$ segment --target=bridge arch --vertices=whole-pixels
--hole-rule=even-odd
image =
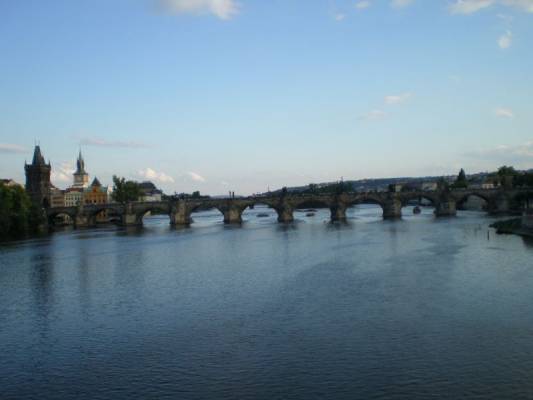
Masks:
[[[105,212],[106,218],[106,222],[108,222],[110,217],[117,219],[119,223],[123,223],[123,210],[120,205],[107,203],[101,204],[94,204],[84,208],[84,213],[86,214],[89,226],[95,226],[97,223],[98,216]]]
[[[186,217],[190,224],[197,224],[204,225],[214,223],[218,224],[224,222],[224,209],[222,204],[216,203],[198,203],[188,208]]]
[[[311,197],[309,198],[304,198],[292,200],[290,204],[298,219],[305,217],[303,216],[310,217],[314,216],[320,210],[328,210],[330,214],[330,219],[333,220],[336,213],[336,209],[334,210],[334,206],[331,200],[326,198],[326,199],[320,197],[316,198]],[[344,209],[342,213],[344,220]]]
[[[384,199],[377,194],[369,193],[367,194],[361,194],[354,197],[356,198],[351,198],[346,204],[347,215],[348,219],[353,218],[358,218],[363,215],[368,216],[372,218],[383,218],[385,215],[385,207],[386,207]],[[369,210],[365,210],[362,214],[361,208],[355,208],[362,205],[373,206]]]
[[[259,201],[249,203],[241,212],[243,222],[244,221],[249,221],[263,218],[269,220],[279,217],[279,212],[275,205],[260,201]]]
[[[75,225],[76,221],[76,212],[71,210],[63,209],[48,209],[47,214],[48,223],[49,227],[57,226],[59,222],[58,219],[60,216],[67,217],[69,225]]]
[[[166,215],[170,218],[171,211],[169,205],[165,203],[148,203],[144,204],[133,204],[133,210],[135,214],[136,225],[142,225],[144,219],[148,214],[153,215]]]
[[[457,209],[463,209],[468,201],[474,199],[478,199],[478,205],[482,209],[480,210],[488,211],[492,208],[493,204],[493,199],[485,193],[474,191],[475,192],[470,192],[462,194],[456,196],[456,205]]]
[[[427,201],[432,205],[430,206],[436,207],[438,203],[438,200],[435,195],[434,195],[427,193],[417,193],[419,192],[412,193],[406,192],[408,193],[402,193],[401,200],[402,198],[402,206],[404,207],[408,205],[408,203],[413,201],[414,200],[422,200],[422,199]]]

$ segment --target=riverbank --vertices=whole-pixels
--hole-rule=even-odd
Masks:
[[[527,227],[523,227],[522,218],[514,218],[509,220],[499,221],[494,223],[489,226],[495,228],[498,234],[513,234],[533,238],[533,229]]]

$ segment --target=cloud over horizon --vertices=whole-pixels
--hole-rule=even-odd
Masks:
[[[206,182],[206,179],[202,176],[199,174],[195,172],[190,171],[188,172],[187,173],[187,177],[191,179],[191,180],[195,182],[199,182],[203,183]]]
[[[533,140],[519,145],[501,145],[472,152],[466,154],[467,157],[475,158],[489,161],[494,164],[508,164],[518,166],[522,163],[524,168],[529,168],[533,159]]]
[[[402,104],[406,102],[412,97],[412,93],[408,92],[397,95],[389,95],[385,96],[384,100],[385,104],[390,105],[397,105]]]
[[[391,6],[395,8],[401,8],[406,7],[413,4],[414,2],[414,0],[392,0],[391,2]]]
[[[25,153],[29,152],[29,149],[19,145],[6,143],[0,143],[0,153],[5,154],[18,154]]]
[[[450,6],[450,12],[453,14],[460,14],[467,15],[472,14],[496,5],[512,7],[529,13],[533,13],[533,0],[457,0],[452,4]]]
[[[365,114],[361,115],[358,119],[361,120],[376,121],[381,120],[385,118],[387,114],[382,110],[378,109],[374,109]]]
[[[498,40],[498,46],[503,50],[508,49],[512,44],[512,32],[510,31],[506,31]]]
[[[213,15],[222,20],[227,20],[238,14],[239,10],[239,4],[234,0],[159,0],[160,6],[167,12],[173,14],[211,15]]]
[[[149,148],[150,146],[144,143],[137,142],[133,141],[124,141],[108,140],[97,138],[86,137],[80,139],[80,144],[86,146],[106,147],[115,148]]]
[[[58,165],[53,164],[51,174],[51,181],[54,183],[73,183],[73,173],[75,172],[75,168],[73,162],[63,162]]]
[[[141,170],[137,172],[138,176],[145,180],[154,181],[158,183],[174,183],[175,181],[173,177],[163,172],[160,172],[148,167],[146,168]]]
[[[498,117],[511,119],[515,117],[514,113],[511,109],[500,107],[494,110],[495,115]]]

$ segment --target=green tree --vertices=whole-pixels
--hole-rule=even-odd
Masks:
[[[468,183],[464,169],[461,169],[456,179],[456,180],[452,186],[454,188],[460,189],[461,188],[466,188],[468,187]]]
[[[191,196],[193,198],[200,198],[201,196],[200,191],[194,191]]]
[[[509,188],[515,185],[515,181],[519,175],[519,172],[514,169],[514,167],[510,166],[506,166],[504,165],[498,169],[497,173],[500,183],[505,187]]]
[[[0,183],[0,239],[8,239],[20,237],[36,230],[43,221],[42,213],[39,207],[32,205],[30,198],[22,187],[18,186],[9,187]]]
[[[139,197],[141,196],[142,192],[138,183],[130,180],[126,181],[125,178],[121,177],[113,176],[113,180],[114,186],[113,191],[112,198],[119,203],[124,204],[129,202],[138,201]]]
[[[498,170],[497,173],[500,177],[511,176],[515,177],[518,173],[512,166],[508,166],[504,165],[505,166],[501,166]]]

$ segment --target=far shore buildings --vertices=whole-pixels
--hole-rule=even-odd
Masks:
[[[151,181],[146,181],[139,184],[142,194],[138,201],[149,202],[159,202],[162,200],[162,196],[163,192],[156,187]]]
[[[96,176],[90,184],[89,174],[86,169],[85,162],[80,149],[76,163],[76,169],[73,175],[73,181],[72,185],[64,190],[59,189],[50,182],[51,166],[49,162],[47,164],[41,153],[40,147],[36,145],[32,163],[25,165],[26,173],[26,189],[32,199],[45,207],[75,207],[83,205],[87,205],[104,204],[113,202],[112,193],[113,189],[112,186],[103,186]],[[146,181],[139,184],[142,193],[138,201],[153,202],[157,202],[162,200],[162,191],[155,186],[152,182]],[[0,182],[6,185],[16,185],[16,182],[3,178]],[[106,218],[105,212],[102,212],[97,219],[101,221]]]

